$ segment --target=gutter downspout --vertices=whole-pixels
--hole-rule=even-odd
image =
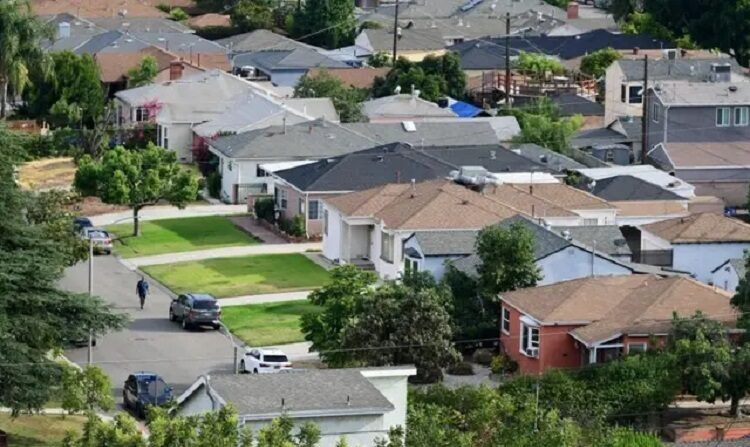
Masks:
[[[304,211],[305,227],[305,235],[309,240],[309,218],[308,220],[309,212],[309,193],[305,192],[305,207]]]

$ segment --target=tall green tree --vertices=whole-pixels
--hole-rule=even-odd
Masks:
[[[131,68],[128,72],[128,87],[133,88],[138,87],[152,83],[159,71],[157,60],[152,56],[146,56],[141,61],[138,66]]]
[[[319,352],[321,358],[329,365],[335,367],[345,366],[350,360],[347,353],[338,351],[342,345],[343,331],[349,320],[355,317],[360,311],[360,304],[363,296],[370,292],[377,279],[376,275],[372,272],[364,271],[352,265],[343,265],[332,270],[330,282],[312,292],[308,299],[314,304],[323,308],[321,312],[309,313],[302,316],[301,321],[301,327],[306,339],[312,343],[311,351]]]
[[[0,1],[0,118],[5,118],[7,114],[6,105],[9,99],[11,85],[15,94],[22,94],[30,81],[30,73],[37,71],[43,73],[49,73],[48,57],[39,46],[42,39],[51,37],[51,33],[31,12],[28,0]]]
[[[476,243],[476,251],[481,261],[478,267],[479,284],[485,293],[492,295],[527,287],[533,287],[542,277],[539,269],[536,264],[534,251],[535,243],[533,234],[521,222],[515,222],[509,226],[495,225],[486,227],[480,231]]]
[[[346,123],[351,122],[359,122],[364,121],[364,117],[361,103],[367,98],[367,92],[364,90],[345,86],[340,79],[335,77],[325,70],[313,77],[305,76],[301,78],[294,90],[294,96],[301,98],[331,98],[341,121]]]
[[[14,177],[15,166],[23,155],[23,149],[5,128],[0,129],[0,157],[0,214],[4,217],[0,222],[0,335],[0,406],[11,408],[13,412],[40,409],[51,397],[53,388],[59,385],[63,367],[48,358],[50,351],[62,349],[67,342],[86,338],[90,329],[96,336],[123,327],[127,320],[124,316],[113,313],[112,308],[96,297],[65,292],[56,288],[65,268],[76,258],[75,248],[67,245],[73,240],[58,236],[55,221],[60,214],[53,205],[41,207],[29,215],[28,200],[37,200],[18,190]],[[68,231],[73,232],[72,223]]]
[[[112,396],[112,385],[110,379],[103,370],[95,366],[87,366],[81,369],[72,366],[64,367],[62,378],[62,408],[70,413],[91,412],[98,410],[109,411],[114,407],[114,400]]]
[[[746,331],[744,338],[746,341],[750,341],[750,269],[746,268],[750,265],[750,254],[746,253],[744,259],[746,269],[746,273],[744,277],[740,278],[739,284],[734,295],[731,300],[731,304],[737,308],[739,312],[738,321],[738,326]]]
[[[243,32],[252,31],[258,29],[271,29],[274,24],[274,13],[270,0],[239,0],[231,10],[230,15],[231,21],[233,25]]]
[[[564,65],[558,60],[540,53],[530,53],[521,51],[516,62],[516,68],[529,74],[538,82],[546,80],[548,76],[553,75],[562,74],[566,71]]]
[[[198,181],[194,174],[184,169],[178,164],[175,153],[149,143],[148,147],[137,150],[130,150],[120,147],[107,151],[99,162],[86,155],[81,159],[75,178],[75,186],[82,194],[100,197],[106,203],[125,205],[131,208],[133,212],[134,229],[133,236],[139,236],[139,213],[143,208],[165,201],[177,207],[183,207],[197,196]]]
[[[356,27],[356,20],[354,14],[354,4],[347,0],[306,0],[302,9],[298,14],[294,22],[297,29],[297,35],[312,45],[320,46],[330,49],[338,48],[352,44]]]
[[[604,76],[607,69],[612,63],[618,60],[622,57],[622,54],[612,48],[608,47],[608,48],[601,49],[584,56],[581,61],[580,70],[585,73],[595,78],[600,78]]]
[[[465,73],[460,66],[460,60],[455,53],[450,52],[440,56],[428,56],[420,62],[412,62],[402,57],[398,59],[393,67],[384,78],[376,77],[373,86],[373,96],[378,97],[393,95],[398,86],[401,92],[410,93],[412,88],[419,90],[422,98],[431,101],[436,101],[441,98],[447,96],[459,99],[465,97],[466,81]]]
[[[499,110],[501,114],[511,115],[516,117],[521,128],[521,134],[513,139],[513,143],[532,143],[563,153],[569,153],[571,146],[571,138],[581,127],[583,120],[579,114],[571,117],[564,117],[560,116],[559,108],[548,98],[540,98],[523,107]]]

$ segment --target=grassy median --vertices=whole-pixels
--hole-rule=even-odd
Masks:
[[[109,226],[105,229],[118,236],[114,248],[122,257],[126,258],[192,251],[222,247],[249,245],[259,243],[256,239],[239,229],[226,216],[202,216],[198,217],[177,218],[145,221],[141,221],[141,235],[137,237],[132,237],[133,227],[132,220],[126,223]]]
[[[302,254],[273,254],[213,259],[143,267],[144,271],[176,293],[197,292],[209,293],[219,298],[314,289],[326,283],[330,277],[328,272]]]
[[[79,434],[86,419],[84,416],[67,416],[63,417],[59,415],[22,415],[16,418],[11,418],[9,414],[2,413],[0,417],[0,429],[8,433],[8,446],[13,447],[45,447],[60,446],[67,432],[72,431]]]
[[[304,337],[300,329],[300,318],[304,313],[317,312],[320,308],[305,300],[236,306],[222,307],[222,321],[227,325],[234,335],[241,339],[250,346],[255,347],[285,344],[304,341]]]

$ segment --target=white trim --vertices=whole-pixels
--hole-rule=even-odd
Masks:
[[[510,309],[507,307],[503,305],[502,307],[501,305],[501,331],[503,334],[510,335]],[[506,311],[508,315],[507,322],[508,320],[508,330],[505,329],[505,322],[506,320],[505,315]]]
[[[631,351],[631,346],[637,345],[638,346],[643,346],[643,350],[641,351],[635,351],[638,352],[647,352],[648,350],[648,343],[646,342],[641,342],[637,343],[628,343],[627,346],[627,353],[629,354]]]

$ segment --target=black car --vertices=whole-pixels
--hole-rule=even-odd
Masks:
[[[180,295],[170,303],[169,316],[170,321],[180,321],[183,329],[188,329],[195,326],[210,326],[215,329],[219,329],[221,312],[216,298],[211,295],[205,294],[197,294],[193,293]]]
[[[73,224],[74,228],[76,232],[80,233],[84,228],[93,227],[93,225],[90,219],[85,217],[78,217],[74,219]]]
[[[123,405],[126,409],[133,410],[138,417],[145,418],[145,410],[150,405],[154,405],[159,406],[169,404],[173,396],[172,391],[174,390],[158,375],[154,373],[141,371],[130,375],[124,384],[123,391]]]

